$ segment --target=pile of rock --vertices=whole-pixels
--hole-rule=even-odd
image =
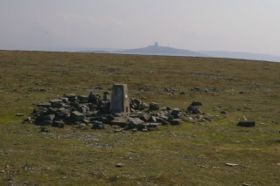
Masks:
[[[129,103],[130,105],[130,110],[126,113],[110,113],[110,99],[108,98],[109,92],[104,92],[103,97],[92,90],[88,96],[84,96],[72,94],[65,95],[56,99],[50,101],[46,103],[41,103],[37,105],[32,114],[32,122],[38,125],[49,125],[62,128],[66,125],[72,125],[83,126],[94,129],[104,129],[107,124],[117,126],[122,130],[136,130],[147,131],[155,129],[162,125],[178,125],[183,122],[184,118],[192,116],[200,116],[204,114],[198,109],[202,104],[198,102],[193,102],[185,111],[177,108],[163,107],[156,103],[152,103],[148,104],[138,99],[131,99]],[[191,117],[194,118],[202,118],[200,117]]]

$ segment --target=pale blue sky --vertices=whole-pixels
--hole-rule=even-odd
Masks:
[[[145,46],[156,41],[163,45],[195,50],[218,50],[254,52],[280,55],[280,0],[163,0],[0,0],[0,49],[24,49],[51,50],[73,48],[135,48]]]

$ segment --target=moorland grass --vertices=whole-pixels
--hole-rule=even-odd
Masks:
[[[280,64],[275,63],[225,59],[178,57],[144,56],[101,54],[77,53],[0,51],[0,185],[37,185],[176,185],[241,185],[245,183],[252,185],[279,185],[280,181],[280,73]],[[89,89],[99,85],[106,89],[110,89],[111,85],[117,82],[128,83],[130,96],[144,99],[148,102],[153,101],[174,107],[184,108],[194,100],[200,100],[203,104],[203,111],[213,116],[220,115],[220,111],[226,111],[226,117],[216,116],[211,122],[203,123],[185,123],[180,126],[173,127],[169,126],[162,127],[157,131],[146,133],[139,132],[135,133],[130,132],[114,133],[110,127],[103,131],[77,129],[69,126],[63,129],[49,128],[50,133],[40,133],[40,127],[30,124],[24,124],[20,122],[32,112],[34,104],[50,100],[66,93],[88,94]],[[255,128],[240,128],[236,126],[237,121],[245,116],[249,119],[256,120],[257,124]],[[211,93],[190,91],[193,87],[206,88],[217,88],[217,92]],[[166,93],[163,88],[177,88],[177,93],[171,96]],[[224,166],[227,162],[239,164],[235,167]],[[121,162],[125,165],[121,168],[116,168],[115,164]],[[23,113],[25,117],[16,117],[16,113]],[[181,96],[178,92],[185,92]],[[143,87],[146,91],[140,91]]]

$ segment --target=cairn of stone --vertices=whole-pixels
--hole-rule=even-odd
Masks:
[[[162,125],[179,125],[185,120],[193,122],[199,120],[206,121],[207,117],[198,109],[203,105],[199,102],[193,102],[187,109],[183,110],[176,108],[162,107],[157,103],[152,103],[148,104],[138,99],[129,99],[127,85],[123,84],[117,84],[112,86],[111,99],[109,99],[109,92],[105,91],[102,96],[95,90],[91,91],[88,96],[84,96],[72,94],[67,94],[62,97],[52,100],[46,103],[41,103],[37,105],[32,114],[31,121],[37,125],[50,125],[54,127],[62,128],[66,125],[71,125],[82,126],[94,129],[103,129],[108,125],[118,126],[122,130],[134,130],[149,131],[157,128]]]

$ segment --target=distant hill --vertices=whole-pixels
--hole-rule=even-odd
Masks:
[[[280,62],[280,56],[263,54],[244,52],[240,52],[218,51],[195,51],[183,49],[179,49],[165,46],[160,46],[156,43],[152,45],[142,48],[132,49],[112,49],[106,48],[96,49],[78,50],[81,51],[85,52],[106,53],[128,54],[145,55],[151,55],[172,56],[189,56],[193,57],[224,58],[241,59],[252,60],[269,61],[276,62]]]
[[[237,52],[219,51],[199,51],[202,53],[206,55],[211,57],[226,58],[240,59],[255,60],[267,61],[280,62],[280,56],[271,55],[263,54],[254,53],[242,52]]]
[[[125,50],[117,52],[118,53],[126,54],[151,55],[155,55],[172,56],[185,56],[202,57],[206,57],[206,55],[202,54],[201,53],[189,50],[172,48],[173,47],[160,46],[159,47],[157,43],[154,45],[149,46],[142,48]]]

